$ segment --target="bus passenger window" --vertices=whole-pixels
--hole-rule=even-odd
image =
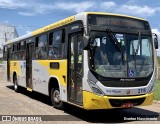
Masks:
[[[3,60],[7,60],[7,47],[4,47],[3,52]]]
[[[19,46],[19,50],[18,55],[19,53],[18,57],[19,55],[19,60],[25,60],[25,53],[26,41],[22,41],[17,45]]]
[[[18,60],[18,44],[16,43],[14,44],[13,45],[13,60]]]
[[[46,59],[47,57],[47,35],[43,35],[41,36],[36,38],[36,44],[35,57],[37,59]]]
[[[49,37],[49,45],[48,58],[51,59],[57,59],[62,58],[62,30],[58,31],[55,32],[50,34]]]
[[[24,60],[25,58],[25,51],[20,51],[19,54],[19,58],[20,60]]]

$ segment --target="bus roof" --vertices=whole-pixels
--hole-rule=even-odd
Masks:
[[[145,19],[132,16],[125,15],[121,14],[110,13],[100,12],[83,12],[87,14],[87,15],[89,14],[93,14],[97,15],[95,14],[100,15],[105,15],[118,16],[130,18],[141,20],[146,21]]]
[[[26,39],[39,34],[43,33],[47,31],[49,31],[56,28],[60,27],[73,22],[77,20],[83,20],[84,22],[84,17],[85,17],[89,14],[106,15],[117,16],[131,18],[141,20],[146,21],[145,19],[139,18],[132,16],[125,15],[119,14],[110,13],[98,12],[81,12],[83,13],[79,13],[75,15],[64,19],[56,22],[52,24],[46,26],[36,30],[28,34],[21,36],[10,41],[7,41],[5,44],[5,45],[10,44],[14,42],[18,42],[18,41]]]

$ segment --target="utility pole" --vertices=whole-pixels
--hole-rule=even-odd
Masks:
[[[6,31],[4,34],[5,38],[5,42],[7,42],[7,40]]]

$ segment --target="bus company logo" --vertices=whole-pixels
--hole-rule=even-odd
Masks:
[[[106,90],[107,93],[113,93],[117,94],[121,93],[121,90]]]
[[[74,30],[79,28],[79,25],[76,25],[70,28],[72,29],[70,30]]]
[[[129,96],[130,92],[130,91],[129,88],[126,92]]]
[[[135,79],[120,79],[120,81],[125,81],[128,82],[126,81],[132,82],[130,81],[135,81]]]

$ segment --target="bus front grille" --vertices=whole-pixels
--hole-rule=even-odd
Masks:
[[[149,82],[149,80],[144,80],[140,81],[101,81],[102,84],[107,87],[135,87],[146,86]]]

